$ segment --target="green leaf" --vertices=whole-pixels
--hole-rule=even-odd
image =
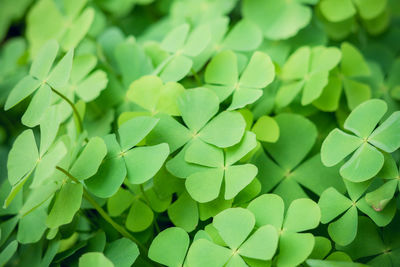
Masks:
[[[28,129],[21,133],[16,139],[11,149],[9,154],[7,163],[8,175],[8,180],[12,186],[16,184],[26,175],[32,171],[35,167],[39,156],[34,136],[32,130]]]
[[[238,251],[239,254],[246,257],[258,259],[263,260],[270,260],[274,255],[278,245],[278,239],[279,239],[277,231],[273,226],[269,225],[265,225],[257,229],[240,247]]]
[[[311,19],[311,9],[300,1],[288,2],[269,0],[260,3],[254,0],[247,0],[243,2],[242,13],[243,17],[257,24],[261,29],[265,37],[273,40],[282,39],[286,39],[295,35],[301,29],[308,25]],[[281,25],[278,27],[275,25]]]
[[[275,68],[272,62],[270,57],[265,53],[256,51],[258,52],[254,52],[247,66],[241,75],[239,82],[240,83],[240,87],[245,88],[251,88],[260,89],[265,87],[273,81],[275,76]]]
[[[254,125],[252,129],[252,130],[256,135],[258,140],[266,142],[275,142],[278,140],[280,132],[279,127],[279,126],[275,120],[271,117],[267,116],[261,116]]]
[[[251,164],[246,164],[242,165],[237,165],[226,167],[225,172],[225,196],[224,194],[225,199],[231,199],[233,198],[248,185],[249,185],[256,175],[257,175],[258,171],[257,167]]]
[[[285,114],[281,113],[275,119],[279,125],[280,133],[278,141],[274,143],[262,143],[266,149],[281,167],[286,170],[291,170],[301,162],[311,149],[317,137],[317,130],[313,123],[301,116],[296,114]]]
[[[189,237],[187,233],[182,229],[177,227],[168,228],[157,235],[153,240],[150,246],[149,251],[149,258],[157,262],[167,266],[182,266],[187,251],[189,246]]]
[[[309,199],[304,198],[302,199],[297,199],[292,202],[289,207],[287,211],[285,220],[283,226],[284,229],[295,232],[300,232],[316,228],[319,224],[321,216],[321,212],[319,206],[313,201]]]
[[[384,162],[384,158],[381,152],[380,152],[374,147],[367,143],[360,146],[350,159],[340,169],[340,173],[342,177],[350,181],[356,182],[360,182],[365,181],[375,176],[379,171],[382,167]]]
[[[369,85],[353,80],[344,77],[343,81],[344,89],[346,96],[349,108],[352,109],[356,108],[359,105],[365,101],[369,100],[371,96],[371,89]]]
[[[106,257],[105,257],[103,253],[99,252],[90,252],[83,254],[79,259],[79,267],[94,267],[98,266],[107,267],[114,267],[114,264]]]
[[[147,204],[146,204],[140,200],[135,200],[132,205],[129,211],[125,224],[127,229],[133,232],[139,232],[143,231],[149,227],[152,223],[153,221],[154,215],[153,211],[149,208]]]
[[[354,109],[351,113],[346,120],[344,124],[344,128],[363,138],[367,138],[371,133],[379,122],[387,110],[387,105],[384,100],[376,99],[372,99],[361,104]],[[368,120],[363,119],[368,117]]]
[[[311,51],[309,47],[302,47],[298,49],[287,59],[287,60],[284,66],[283,66],[281,75],[282,79],[287,80],[301,79],[307,74],[308,70],[308,65],[310,61]],[[302,62],[307,65],[303,66],[298,64],[298,62]]]
[[[13,107],[19,103],[34,92],[34,91],[38,89],[41,84],[41,81],[34,78],[30,76],[26,76],[18,82],[15,86],[11,91],[8,97],[4,107],[5,110],[8,110]]]
[[[37,91],[33,97],[27,109],[21,119],[23,124],[29,127],[33,127],[39,124],[43,118],[43,117],[51,103],[52,92],[50,88],[47,84],[43,84]]]
[[[132,241],[126,238],[122,238],[112,242],[107,245],[105,249],[104,254],[115,266],[126,267],[130,267],[136,260],[140,253],[138,248],[136,244]]]
[[[123,157],[119,156],[120,151],[120,147],[118,143],[114,134],[112,134],[104,137],[108,152],[104,161],[100,166],[97,173],[89,179],[85,180],[85,184],[90,192],[99,197],[106,198],[110,197],[116,193],[123,182],[127,174],[126,165]]]
[[[186,231],[189,232],[193,231],[196,227],[198,223],[199,217],[199,212],[197,204],[190,196],[186,191],[180,195],[178,199],[168,207],[168,215],[172,223],[177,226],[182,228]]]
[[[237,144],[241,139],[244,133],[245,127],[245,122],[243,118],[240,113],[236,112],[230,112],[226,111],[221,113],[209,122],[199,133],[199,137],[206,142],[222,148],[228,147]]]
[[[349,18],[350,18],[356,14],[356,10],[351,0],[323,0],[320,5],[320,9],[325,18],[331,22],[337,22],[345,20]]]
[[[46,220],[46,225],[50,228],[57,228],[62,225],[67,224],[71,222],[76,212],[80,209],[82,198],[83,192],[83,188],[82,184],[78,184],[67,182],[61,188],[57,195],[53,206]]]
[[[397,188],[398,184],[398,180],[391,180],[386,182],[377,189],[373,191],[366,194],[365,197],[366,202],[375,210],[379,212],[382,211],[393,197]]]
[[[74,53],[74,49],[67,52],[67,53],[59,62],[54,68],[47,79],[47,83],[52,87],[57,89],[62,87],[65,86],[69,79],[72,67],[72,62]]]
[[[387,1],[385,0],[380,1],[374,0],[365,1],[361,0],[355,0],[354,3],[358,8],[360,15],[363,19],[370,20],[376,17],[384,11],[387,5]]]
[[[315,243],[315,240],[313,235],[309,233],[297,233],[285,232],[280,235],[279,250],[279,254],[277,260],[277,266],[296,266],[305,261],[312,251]]]
[[[29,74],[37,79],[42,81],[46,79],[49,72],[57,55],[58,50],[59,48],[58,44],[56,40],[52,39],[45,43],[39,51],[32,63]]]
[[[177,104],[177,97],[184,92],[184,88],[180,84],[172,82],[163,84],[161,79],[156,76],[145,76],[135,81],[131,84],[127,93],[127,98],[136,103],[147,110],[153,113],[159,112],[164,113],[175,116],[180,115],[180,113]]]
[[[374,221],[377,226],[383,227],[389,224],[392,220],[395,214],[396,210],[396,206],[394,202],[393,201],[389,203],[385,209],[381,211],[377,211],[375,210],[370,206],[368,204],[365,200],[365,198],[361,198],[357,203],[357,208],[367,215]]]
[[[263,37],[261,32],[258,26],[247,20],[243,19],[233,26],[232,30],[228,33],[223,42],[223,46],[227,47],[228,49],[232,49],[236,51],[250,51],[256,49],[262,42]],[[244,35],[247,38],[243,38]]]
[[[337,220],[332,223],[328,226],[328,230],[329,234],[334,241],[338,244],[344,246],[349,244],[353,241],[356,236],[357,232],[358,221],[357,214],[357,207],[353,206],[342,216]]]
[[[210,267],[219,267],[225,265],[232,255],[232,251],[224,247],[215,244],[206,239],[199,239],[193,242],[188,252],[187,258],[187,262],[188,266],[197,267],[209,266]]]
[[[190,163],[193,163],[209,167],[213,167],[218,168],[224,166],[224,154],[223,150],[212,145],[206,143],[198,139],[194,139],[188,147],[185,154],[185,160]]]
[[[189,25],[185,23],[175,28],[166,35],[161,44],[161,47],[165,50],[169,52],[175,52],[183,46],[188,34],[190,29]]]
[[[123,157],[125,161],[127,168],[127,177],[130,183],[135,184],[141,184],[147,181],[153,177],[159,170],[162,166],[164,162],[169,154],[169,148],[167,144],[163,143],[158,145],[153,146],[139,147],[129,150]]]
[[[385,151],[385,152],[392,153],[400,147],[400,142],[398,139],[398,135],[400,127],[400,112],[394,112],[369,136],[368,141],[375,146]]]
[[[275,194],[263,194],[250,202],[247,208],[249,210],[254,214],[256,221],[256,225],[259,227],[265,225],[273,225],[276,229],[280,230],[283,224],[284,216],[284,203],[281,197]]]
[[[352,45],[346,42],[344,42],[341,46],[342,54],[341,69],[343,74],[349,77],[353,77],[366,76],[370,74],[370,72],[369,68],[364,59],[361,53]]]
[[[330,167],[336,165],[353,152],[363,143],[363,140],[353,135],[348,134],[336,128],[332,131],[329,134],[323,142],[321,148],[321,160],[325,166]]]
[[[178,106],[180,111],[182,115],[182,119],[192,132],[195,134],[218,112],[219,102],[218,97],[211,90],[204,88],[195,88],[197,89],[186,90],[178,99]]]
[[[223,211],[214,217],[213,226],[217,229],[219,234],[224,241],[232,250],[236,250],[245,240],[253,229],[255,225],[255,218],[253,214],[249,211],[245,209],[241,208],[232,208]]]
[[[192,67],[193,63],[191,59],[185,56],[180,54],[175,54],[171,59],[166,65],[163,69],[160,75],[160,78],[165,82],[175,82],[180,80],[184,78],[190,71]]]
[[[201,203],[203,203],[211,201],[218,197],[220,190],[223,178],[223,173],[224,175],[223,169],[209,168],[211,169],[199,172],[196,172],[188,176],[185,182],[186,188],[189,193],[193,199]]]
[[[344,212],[352,206],[353,202],[341,194],[334,188],[329,188],[323,192],[320,197],[318,204],[321,210],[321,222],[325,224],[331,221]]]
[[[14,240],[8,244],[0,253],[0,264],[1,266],[5,266],[7,263],[13,256],[16,252],[18,247],[18,242],[15,240]]]
[[[41,238],[46,229],[46,223],[47,214],[45,210],[46,206],[42,206],[21,218],[19,222],[18,228],[17,239],[19,243],[23,244],[34,243],[38,242]]]
[[[120,126],[118,130],[119,135],[120,139],[121,148],[124,152],[136,145],[142,140],[143,140],[148,133],[154,128],[158,121],[158,119],[151,117],[147,117],[142,116],[136,117],[131,119]]]
[[[70,170],[70,172],[73,176],[79,180],[84,180],[89,178],[97,172],[99,167],[107,153],[107,148],[103,140],[99,137],[91,138],[78,157]]]

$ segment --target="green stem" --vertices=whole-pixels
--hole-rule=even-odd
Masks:
[[[83,129],[83,123],[80,115],[76,107],[73,102],[60,92],[52,87],[50,85],[51,90],[59,96],[68,103],[71,107],[78,123],[76,124],[78,133],[82,133]]]
[[[198,86],[202,86],[202,82],[196,71],[195,71],[192,67],[191,72],[195,79],[198,85]]]
[[[123,236],[131,240],[136,243],[145,255],[147,255],[148,251],[148,249],[138,240],[128,232],[125,228],[114,221],[104,210],[91,196],[84,188],[83,193],[84,197],[102,217],[105,220],[117,231]],[[76,183],[80,183],[78,179],[77,179],[73,176],[66,170],[56,165],[56,169],[60,171],[70,178],[70,179]]]

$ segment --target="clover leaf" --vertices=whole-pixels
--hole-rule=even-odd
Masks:
[[[140,254],[139,250],[136,244],[132,241],[126,238],[120,238],[110,243],[105,247],[104,254],[115,266],[128,267],[132,265]]]
[[[30,176],[34,173],[34,177],[31,186],[32,187],[38,186],[53,174],[56,166],[63,158],[66,154],[67,150],[63,142],[59,141],[53,144],[59,127],[57,120],[57,115],[51,107],[44,116],[45,120],[40,124],[41,135],[40,144],[40,148],[38,149],[32,130],[28,129],[23,132],[17,137],[9,154],[7,163],[8,179],[12,187],[9,197],[5,201],[4,206],[8,206],[16,195],[22,188]]]
[[[169,150],[168,145],[164,143],[152,146],[147,146],[135,147],[139,142],[143,140],[146,136],[154,127],[157,123],[159,119],[141,116],[132,119],[126,122],[118,129],[119,142],[115,134],[111,134],[104,137],[104,141],[107,147],[107,154],[97,173],[92,177],[85,181],[88,190],[97,196],[105,198],[111,196],[116,193],[126,177],[131,184],[140,184],[146,182],[154,176],[160,168],[169,154]]]
[[[262,35],[261,31],[257,25],[245,19],[243,19],[238,22],[229,31],[229,19],[225,17],[219,17],[209,22],[209,26],[211,34],[211,40],[205,50],[194,58],[193,67],[195,71],[197,71],[202,68],[209,59],[216,54],[224,50],[231,50],[237,52],[242,52],[251,51],[259,47],[262,42]],[[242,38],[243,34],[246,34],[247,38]]]
[[[337,128],[331,131],[323,143],[321,149],[321,159],[325,166],[332,166],[336,165],[348,156],[352,154],[351,158],[340,168],[340,173],[344,178],[354,182],[361,182],[369,179],[375,176],[383,166],[384,161],[384,157],[380,150],[390,153],[394,151],[400,147],[400,143],[397,139],[397,133],[400,126],[400,112],[394,112],[382,123],[376,129],[374,129],[386,112],[387,106],[383,100],[376,99],[372,99],[361,104],[353,110],[344,123],[344,128],[354,134],[348,134]],[[368,120],[363,119],[368,117]]]
[[[253,164],[233,165],[253,149],[256,145],[255,135],[250,132],[246,132],[241,142],[234,146],[229,148],[225,151],[203,142],[198,142],[194,141],[187,149],[185,155],[185,160],[190,163],[204,166],[205,170],[195,172],[187,177],[185,182],[187,190],[193,199],[201,203],[212,201],[218,197],[223,180],[225,190],[224,199],[232,199],[245,187],[252,181],[257,174],[257,169]]]
[[[282,113],[275,117],[280,132],[279,139],[274,143],[262,143],[264,148],[255,153],[251,162],[256,165],[259,170],[258,177],[262,185],[262,192],[268,192],[272,190],[276,194],[280,195],[284,200],[287,205],[297,198],[303,198],[307,197],[303,187],[319,195],[327,188],[331,186],[337,188],[340,192],[344,192],[344,186],[341,178],[338,172],[338,168],[327,168],[322,164],[319,153],[306,158],[315,143],[317,136],[317,130],[314,124],[307,119],[297,114],[286,114]]]
[[[114,267],[114,265],[103,253],[99,252],[90,252],[83,254],[79,259],[79,267],[92,267],[99,266],[110,267]]]
[[[304,198],[294,200],[289,206],[285,213],[285,208],[284,201],[278,195],[272,194],[264,194],[251,201],[247,208],[254,214],[256,221],[256,226],[260,228],[266,225],[272,225],[279,233],[278,255],[276,257],[276,266],[296,266],[306,260],[313,250],[315,239],[312,234],[302,232],[318,227],[321,216],[320,209],[316,203],[309,199]]]
[[[271,225],[260,226],[253,232],[256,222],[255,216],[248,210],[241,208],[231,208],[225,210],[214,217],[213,221],[213,225],[224,242],[225,246],[218,245],[209,240],[201,238],[193,242],[188,252],[187,259],[187,264],[190,266],[243,266],[247,266],[245,262],[246,258],[264,261],[272,259],[277,248],[278,242],[278,233],[276,228]]]
[[[205,73],[205,81],[208,87],[216,92],[221,102],[223,101],[232,94],[232,102],[228,109],[229,110],[233,110],[244,107],[246,105],[255,102],[263,93],[261,89],[265,87],[273,81],[275,74],[275,70],[271,60],[267,54],[260,52],[254,52],[248,64],[239,77],[238,65],[236,56],[231,50],[225,50],[216,55],[207,66]]]
[[[131,83],[131,84],[127,93],[127,99],[137,104],[154,115],[158,113],[164,113],[173,116],[179,116],[180,113],[177,102],[177,98],[185,91],[184,87],[178,83],[173,82],[169,82],[164,84],[160,78],[156,76],[144,76],[139,79]]]
[[[385,179],[385,182],[372,191],[367,193],[365,197],[366,201],[374,210],[379,211],[383,210],[387,205],[392,200],[397,189],[397,187],[400,187],[399,181],[398,177],[400,176],[399,172],[399,168],[397,166],[396,162],[390,154],[385,154],[385,159],[384,164],[381,170],[376,176],[380,178]]]
[[[74,0],[70,1],[62,1],[59,3],[65,13],[60,12],[58,5],[53,0],[40,0],[32,7],[27,17],[27,37],[31,45],[30,49],[34,55],[35,55],[45,42],[50,39],[57,39],[64,51],[67,51],[76,47],[78,43],[82,40],[87,33],[94,19],[94,9],[90,7],[85,8],[87,1]]]
[[[329,73],[339,62],[341,58],[341,51],[335,47],[326,47],[318,46],[313,48],[307,47],[302,47],[296,50],[288,59],[282,68],[281,75],[283,82],[282,86],[279,89],[276,98],[277,107],[284,107],[290,104],[302,90],[301,105],[307,105],[319,98],[328,82]],[[303,62],[303,64],[298,64],[298,62]]]
[[[322,193],[318,203],[321,209],[321,222],[325,224],[331,222],[328,227],[328,232],[333,241],[342,246],[350,244],[355,238],[357,234],[358,224],[358,210],[369,216],[376,224],[382,227],[390,223],[394,216],[396,208],[394,202],[391,202],[383,211],[379,212],[370,207],[363,196],[365,192],[370,184],[367,180],[366,182],[360,183],[345,182],[350,199],[343,195],[333,188],[328,188]],[[338,216],[339,218],[335,220]]]
[[[265,37],[273,40],[282,39],[286,39],[297,34],[299,30],[300,30],[308,25],[311,19],[311,8],[306,4],[314,5],[319,1],[312,0],[278,1],[270,0],[264,1],[261,3],[255,0],[243,0],[242,13],[243,17],[257,24],[261,29]]]
[[[332,72],[327,86],[320,96],[313,104],[320,109],[326,111],[335,111],[338,107],[340,98],[343,90],[347,100],[347,105],[351,110],[371,97],[371,89],[369,85],[359,79],[368,77],[370,74],[370,70],[363,56],[357,48],[345,41],[341,46],[342,59],[337,70]]]
[[[58,63],[53,69],[52,66],[58,51],[58,45],[56,41],[50,40],[42,47],[35,59],[32,63],[29,74],[17,83],[10,93],[5,104],[5,111],[13,107],[30,95],[37,91],[34,95],[27,109],[22,117],[22,122],[26,125],[32,127],[38,125],[47,109],[51,105],[52,90],[62,88],[68,81],[71,70],[73,54],[73,50],[70,50]]]
[[[373,221],[364,216],[360,216],[357,236],[353,242],[346,246],[338,246],[338,249],[347,253],[355,260],[359,260],[363,258],[367,259],[366,261],[369,266],[396,266],[398,262],[399,250],[399,244],[398,240],[399,236],[399,232],[396,226],[399,222],[398,217],[381,232],[379,228],[377,228]]]
[[[225,111],[215,116],[218,111],[219,103],[218,97],[210,89],[202,88],[186,90],[178,99],[178,107],[181,114],[183,121],[187,126],[187,128],[171,117],[166,115],[159,114],[160,121],[149,135],[146,141],[150,144],[154,144],[162,142],[168,143],[171,153],[184,146],[176,156],[168,161],[166,165],[169,172],[178,177],[185,178],[192,173],[206,168],[187,163],[184,158],[188,145],[195,140],[198,142],[204,142],[222,148],[233,146],[239,142],[244,134],[245,122],[242,116],[238,112]]]
[[[170,53],[171,53],[157,68],[154,72],[154,74],[159,74],[160,78],[165,82],[178,81],[187,75],[191,69],[193,64],[192,58],[200,54],[206,47],[210,41],[210,32],[207,26],[201,25],[195,28],[189,33],[191,27],[187,24],[183,24],[173,29],[166,35],[161,44],[161,48]]]
[[[279,131],[279,126],[274,118],[267,116],[261,116],[254,124],[252,128],[252,132],[256,133],[257,140],[265,142],[275,142],[279,139],[280,129]]]
[[[176,227],[168,228],[157,235],[153,240],[150,246],[149,251],[149,258],[155,261],[164,265],[172,267],[177,266],[182,266],[188,249],[190,240],[188,234],[182,228]]]

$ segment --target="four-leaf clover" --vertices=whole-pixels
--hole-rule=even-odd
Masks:
[[[331,131],[323,143],[321,149],[321,159],[325,166],[332,166],[336,165],[348,156],[352,154],[351,158],[340,168],[340,173],[345,179],[355,182],[361,182],[369,179],[375,176],[383,166],[384,160],[384,156],[380,150],[391,153],[400,147],[400,112],[397,111],[392,114],[375,129],[376,126],[380,121],[386,112],[387,106],[383,100],[375,99],[364,102],[353,110],[344,123],[344,128],[354,134],[349,134],[337,128]]]

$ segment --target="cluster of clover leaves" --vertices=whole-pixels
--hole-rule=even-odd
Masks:
[[[164,1],[142,0],[4,0],[0,6],[0,178],[0,266],[56,266],[105,267],[121,266],[220,267],[299,266],[322,267],[400,266],[399,204],[400,174],[400,62],[399,58],[400,4],[395,0],[176,0]]]

